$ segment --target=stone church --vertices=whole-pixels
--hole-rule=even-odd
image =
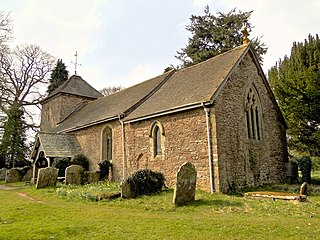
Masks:
[[[286,124],[262,69],[251,46],[247,44],[233,49],[196,65],[177,71],[171,71],[111,95],[104,97],[79,76],[74,75],[42,101],[41,127],[31,155],[34,165],[34,177],[36,177],[39,168],[53,165],[54,157],[65,157],[72,158],[75,154],[82,153],[90,160],[90,171],[99,171],[98,163],[107,159],[112,165],[111,177],[113,181],[121,181],[139,169],[149,169],[161,172],[165,175],[168,186],[174,186],[176,172],[185,161],[193,162],[197,171],[197,188],[211,192],[226,192],[242,187],[283,181],[286,177],[285,165],[287,161]]]

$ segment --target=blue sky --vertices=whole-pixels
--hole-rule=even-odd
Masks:
[[[9,44],[13,46],[25,43],[36,44],[55,57],[63,59],[68,68],[70,75],[74,73],[73,61],[75,52],[78,51],[78,62],[82,64],[78,68],[78,74],[91,84],[98,89],[109,86],[121,86],[126,87],[160,74],[169,64],[177,65],[176,52],[186,45],[188,36],[185,26],[190,23],[189,19],[192,14],[203,14],[204,6],[208,4],[212,13],[229,11],[235,7],[239,10],[246,11],[254,10],[250,21],[255,27],[253,36],[263,36],[262,40],[269,48],[263,67],[265,71],[275,64],[277,60],[290,52],[293,41],[303,41],[310,33],[314,35],[319,32],[320,14],[320,0],[301,1],[295,0],[223,0],[138,0],[132,1],[124,0],[1,0],[0,10],[11,13],[14,25],[14,41]]]

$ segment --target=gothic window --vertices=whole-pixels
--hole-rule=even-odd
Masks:
[[[103,157],[102,155],[103,160],[108,160],[108,161],[112,160],[112,153],[113,145],[112,130],[111,128],[107,126],[103,131],[102,141],[102,145],[103,151],[102,149]]]
[[[246,130],[248,139],[257,140],[261,140],[262,138],[262,124],[261,109],[261,105],[259,99],[258,94],[254,86],[250,85],[246,92],[245,105]]]
[[[159,156],[163,155],[163,151],[164,133],[163,126],[158,122],[154,122],[152,125],[150,133],[152,148],[153,157]]]

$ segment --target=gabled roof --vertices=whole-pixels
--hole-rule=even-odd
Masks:
[[[95,89],[89,84],[79,76],[75,75],[73,75],[59,87],[50,93],[43,101],[43,102],[52,97],[60,93],[62,93],[80,96],[86,97],[94,99],[98,98],[103,96],[100,92]]]
[[[137,108],[129,115],[124,119],[127,121],[137,118],[163,112],[167,112],[171,110],[176,110],[180,108],[185,108],[189,106],[198,106],[203,103],[209,103],[221,85],[227,78],[237,64],[248,50],[249,46],[247,45],[243,45],[238,47],[200,63],[176,72],[167,82],[164,86],[138,108]]]
[[[65,134],[47,133],[43,133],[39,132],[37,136],[35,146],[31,154],[31,158],[33,159],[36,157],[37,151],[39,151],[38,147],[41,146],[41,150],[44,151],[46,157],[72,157],[77,154],[81,153],[81,149],[79,144],[75,136],[71,134]]]
[[[258,68],[272,99],[277,107],[277,104],[261,68],[250,45],[243,45],[193,66],[177,71],[166,73],[114,94],[95,100],[84,105],[59,124],[59,126],[51,131],[56,132],[70,132],[74,130],[120,118],[125,122],[129,122],[154,116],[196,107],[200,107],[204,104],[212,104],[234,70],[246,54],[250,52]],[[280,119],[284,122],[280,109],[279,112]]]
[[[114,94],[100,98],[94,101],[87,103],[80,108],[59,124],[57,128],[53,129],[52,132],[64,132],[86,126],[109,120],[116,119],[125,112],[135,106],[140,102],[143,102],[147,96],[156,89],[172,75],[172,72],[169,72],[144,82],[123,90]]]

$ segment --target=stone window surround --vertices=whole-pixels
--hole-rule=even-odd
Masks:
[[[151,157],[155,159],[159,158],[164,159],[164,155],[165,149],[164,150],[165,142],[165,133],[163,125],[158,121],[154,121],[151,125],[149,133],[150,142],[151,150]],[[159,142],[160,139],[160,144]]]
[[[112,162],[114,151],[114,147],[113,130],[112,126],[108,124],[103,128],[102,132],[101,136],[102,134],[101,140],[102,138],[101,147],[102,151],[101,152],[101,159],[102,161],[107,160],[111,162]],[[106,149],[107,148],[109,149]]]
[[[263,134],[262,113],[262,109],[260,100],[258,92],[254,84],[255,83],[250,83],[247,87],[245,92],[244,99],[244,104],[246,133],[247,139],[251,141],[257,142],[261,142],[263,139]]]

